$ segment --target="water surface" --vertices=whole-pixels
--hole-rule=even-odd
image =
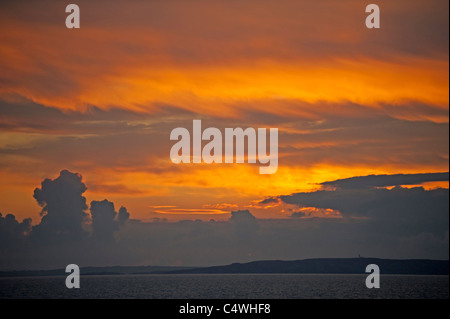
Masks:
[[[43,277],[30,277],[0,278],[0,298],[93,298],[182,299],[312,299],[374,299],[449,299],[449,276],[401,275],[381,275],[380,289],[368,289],[365,285],[366,275],[322,274],[201,274],[189,275],[100,275],[82,276],[80,281],[81,289],[66,289],[64,276]]]

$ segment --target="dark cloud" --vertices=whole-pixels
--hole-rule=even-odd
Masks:
[[[105,199],[106,200],[100,201],[92,201],[90,206],[90,210],[92,218],[93,237],[100,240],[109,242],[114,240],[114,233],[118,230],[120,226],[124,225],[129,218],[130,215],[125,207],[120,207],[118,214],[114,207],[114,203],[109,201]]]
[[[231,216],[229,220],[233,228],[237,241],[242,242],[247,242],[257,240],[257,233],[259,229],[259,224],[257,219],[251,214],[249,210],[239,210],[237,211],[232,211]]]
[[[4,217],[0,212],[0,247],[5,248],[17,248],[17,245],[22,243],[25,237],[31,230],[31,219],[29,218],[25,219],[21,222],[17,221],[14,215],[8,214]]]
[[[81,175],[64,170],[60,172],[59,177],[53,180],[49,179],[45,179],[41,184],[41,188],[34,189],[34,197],[42,208],[42,218],[40,224],[34,227],[33,234],[36,234],[51,238],[55,237],[59,240],[66,240],[79,239],[83,234],[82,225],[83,221],[88,215],[84,212],[87,208],[86,199],[83,195],[87,188],[83,182]]]
[[[105,199],[106,200],[100,201],[92,201],[90,207],[90,211],[92,216],[92,220],[93,236],[97,239],[107,241],[113,240],[113,236],[114,232],[118,230],[118,225],[115,219],[117,214],[115,211],[113,203]]]
[[[118,214],[114,208],[114,204],[106,199],[102,201],[92,201],[90,207],[91,219],[86,212],[87,208],[86,199],[83,195],[87,188],[83,182],[81,175],[64,169],[56,179],[46,179],[41,183],[41,187],[34,190],[34,197],[42,209],[40,223],[35,226],[31,227],[31,219],[25,219],[21,222],[17,221],[14,215],[8,214],[4,217],[0,213],[0,254],[6,258],[1,257],[0,268],[11,267],[19,265],[23,267],[45,267],[52,264],[61,266],[70,261],[71,256],[85,256],[86,260],[94,260],[98,258],[108,261],[108,255],[113,255],[114,247],[114,234],[122,227],[126,225],[130,215],[125,207],[121,207]],[[27,262],[23,263],[24,257]]]
[[[249,210],[239,210],[237,211],[232,211],[230,221],[237,224],[252,224],[256,223],[256,218],[251,214]]]
[[[28,249],[27,248],[28,235],[31,230],[31,218],[24,219],[22,222],[17,221],[14,215],[8,213],[4,217],[0,212],[0,268],[7,269],[14,269],[14,267],[25,267],[22,260],[29,258],[27,253]]]
[[[382,186],[388,186],[400,184],[415,184],[419,182],[448,180],[448,173],[434,174],[388,175],[357,177],[323,184],[327,185],[338,186],[338,188],[331,190],[323,190],[307,193],[298,193],[279,197],[283,202],[301,207],[311,207],[338,210],[346,218],[363,218],[367,222],[361,227],[370,228],[373,232],[378,229],[380,233],[395,233],[400,236],[407,235],[417,235],[422,233],[435,234],[442,236],[448,233],[449,211],[449,190],[441,188],[430,190],[426,190],[421,187],[405,188],[398,186],[391,189],[377,187]]]
[[[305,212],[301,211],[294,211],[293,213],[292,211],[291,217],[297,218],[301,218],[307,216]]]
[[[161,118],[177,115],[192,115],[192,113],[179,107],[167,104],[157,103],[154,105],[157,109],[150,113],[140,112],[112,107],[106,110],[93,105],[89,106],[84,111],[64,110],[54,107],[37,103],[17,94],[1,95],[0,100],[0,130],[9,131],[22,131],[40,133],[77,134],[103,134],[134,131],[144,129],[149,126],[143,123],[147,120],[150,124],[156,115]],[[152,104],[144,107],[152,108]]]
[[[279,198],[277,197],[269,197],[265,199],[261,201],[260,200],[260,204],[266,204],[277,203],[279,202]]]
[[[327,186],[336,187],[347,189],[357,189],[378,187],[382,187],[406,185],[416,185],[428,182],[449,181],[449,175],[448,171],[443,173],[408,174],[382,175],[376,175],[352,177],[350,178],[327,182],[322,183],[321,185],[327,187]]]
[[[120,207],[119,212],[118,210],[117,220],[119,224],[119,225],[123,225],[128,219],[129,221],[130,214],[124,206]]]

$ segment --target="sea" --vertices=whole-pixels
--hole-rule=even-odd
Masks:
[[[427,275],[380,275],[380,288],[367,288],[365,283],[366,275],[340,274],[179,274],[175,275],[151,274],[141,275],[86,275],[80,277],[80,288],[68,289],[65,284],[66,276],[24,277],[8,277],[0,278],[0,299],[64,299],[68,298],[83,299],[449,299],[449,276]]]

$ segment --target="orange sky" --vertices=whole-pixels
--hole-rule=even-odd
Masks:
[[[13,213],[20,218],[32,217],[35,224],[39,221],[39,208],[31,194],[44,178],[56,178],[62,168],[81,173],[88,188],[87,201],[106,198],[127,207],[133,218],[148,220],[154,218],[229,218],[229,210],[250,209],[259,218],[288,218],[283,206],[265,207],[254,204],[267,197],[317,189],[319,183],[348,177],[375,174],[448,172],[449,73],[448,44],[448,1],[378,1],[382,14],[382,29],[372,31],[365,28],[365,8],[360,1],[196,1],[188,3],[181,1],[78,1],[81,11],[81,30],[66,30],[64,4],[57,1],[2,3],[0,13],[0,177],[0,211]],[[275,175],[259,175],[257,165],[173,164],[169,157],[171,129],[181,126],[191,129],[193,119],[202,119],[204,127],[279,127],[279,169]]]

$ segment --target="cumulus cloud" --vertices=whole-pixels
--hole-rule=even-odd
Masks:
[[[92,217],[93,236],[101,240],[107,240],[109,241],[113,239],[113,233],[118,229],[118,225],[115,220],[116,214],[113,203],[105,199],[106,200],[100,201],[92,201],[91,203],[90,210]]]
[[[102,201],[92,201],[90,206],[90,210],[92,218],[93,236],[97,239],[105,241],[112,241],[114,233],[119,229],[119,226],[123,225],[129,218],[130,215],[125,207],[121,207],[118,213],[116,212],[114,207],[114,203],[105,199]]]
[[[230,221],[235,223],[238,224],[255,224],[256,222],[256,218],[251,214],[249,210],[240,210],[236,211],[232,211]]]
[[[87,189],[85,185],[82,181],[81,175],[64,170],[60,172],[59,177],[53,180],[49,179],[45,179],[41,184],[41,188],[34,189],[34,197],[42,208],[42,218],[40,224],[33,228],[33,232],[47,237],[57,236],[59,240],[64,239],[73,239],[80,238],[83,232],[82,227],[83,220],[87,217],[85,210],[87,209],[86,198],[82,195]]]
[[[130,213],[127,211],[126,207],[122,207],[124,206],[120,207],[119,212],[118,210],[117,220],[119,224],[119,225],[123,225],[129,218],[130,217]]]
[[[238,241],[247,241],[252,239],[257,240],[256,234],[259,228],[259,224],[257,219],[251,214],[249,210],[239,210],[237,211],[232,211],[231,216],[229,220],[233,228]]]
[[[0,213],[0,250],[1,258],[0,267],[18,267],[22,268],[37,267],[46,267],[52,265],[60,265],[69,262],[74,255],[85,255],[88,260],[95,260],[96,256],[107,260],[107,256],[101,252],[113,249],[114,233],[127,223],[130,215],[125,207],[121,207],[118,214],[114,208],[114,204],[106,199],[102,201],[92,201],[90,207],[91,218],[86,212],[87,208],[86,199],[83,195],[87,189],[80,174],[74,173],[64,169],[56,179],[44,179],[40,186],[34,190],[34,197],[38,204],[42,207],[40,223],[32,227],[30,218],[25,219],[21,222],[17,221],[13,214],[8,214],[4,217]]]
[[[41,184],[41,188],[34,189],[34,197],[42,208],[42,217],[41,222],[32,228],[32,234],[38,240],[45,238],[53,240],[56,238],[59,240],[76,240],[88,236],[86,230],[91,224],[92,232],[92,236],[97,239],[106,240],[112,240],[114,232],[129,219],[130,215],[125,207],[121,207],[118,214],[115,210],[114,203],[105,199],[102,201],[92,201],[90,205],[90,221],[88,215],[85,211],[89,208],[86,204],[86,199],[83,195],[87,189],[86,185],[82,182],[82,176],[77,173],[73,173],[64,169],[56,179],[45,179]]]

